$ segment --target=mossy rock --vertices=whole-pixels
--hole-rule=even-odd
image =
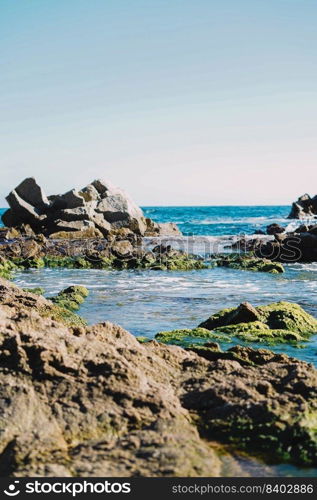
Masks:
[[[226,341],[231,341],[230,337],[225,335],[218,335],[217,333],[209,331],[208,329],[198,327],[194,329],[181,329],[169,331],[163,331],[156,334],[155,337],[156,340],[163,343],[184,346],[182,347],[193,345],[193,341],[197,343],[197,340],[205,341],[207,339]]]
[[[18,265],[13,262],[12,260],[8,260],[0,256],[0,277],[7,279],[11,279],[12,277],[12,273],[13,271],[18,269]]]
[[[151,341],[151,339],[147,337],[143,336],[137,336],[136,339],[138,342],[142,344],[142,343],[146,343]]]
[[[36,287],[34,288],[23,288],[23,291],[33,293],[37,295],[44,295],[45,291],[45,289],[41,287]]]
[[[235,269],[251,271],[260,272],[265,272],[275,274],[279,274],[285,272],[284,266],[278,262],[274,262],[268,259],[264,258],[260,258],[256,257],[252,254],[240,255],[242,254],[229,254],[231,255],[214,256],[214,263],[219,267],[226,267]]]
[[[54,303],[65,309],[72,311],[78,310],[81,304],[82,304],[89,293],[88,289],[82,286],[75,285],[77,286],[71,286],[65,289],[58,293],[55,297],[51,297],[50,300]]]
[[[223,333],[242,340],[252,342],[265,342],[269,343],[292,342],[299,342],[308,340],[309,336],[317,332],[317,320],[297,304],[286,302],[278,302],[254,308],[250,305],[246,304],[242,304],[237,308],[224,309],[215,314],[199,325],[199,328],[205,328],[216,332],[219,334]],[[248,306],[254,310],[256,315],[253,321],[243,322],[234,321],[237,316],[237,312],[243,305]]]
[[[56,321],[62,323],[68,327],[72,327],[85,326],[87,325],[87,321],[85,319],[66,308],[62,307],[57,304],[54,304],[50,307],[44,306],[38,310],[39,314],[43,317],[51,318]]]

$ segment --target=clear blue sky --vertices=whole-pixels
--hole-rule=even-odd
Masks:
[[[138,204],[287,204],[305,191],[317,194],[317,0],[0,0],[0,139],[1,163],[0,206],[4,206],[4,195],[26,176],[34,175],[49,194],[83,186],[96,177],[105,177],[129,191]]]

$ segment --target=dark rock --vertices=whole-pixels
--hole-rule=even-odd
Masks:
[[[212,316],[206,321],[200,324],[198,328],[205,328],[209,330],[217,329],[219,327],[225,326],[233,324],[246,323],[255,321],[259,321],[260,316],[257,310],[248,302],[242,303],[236,308],[220,311],[219,313]]]
[[[317,195],[312,198],[307,194],[303,195],[295,202],[292,205],[291,211],[288,218],[293,219],[299,219],[307,217],[313,217],[317,215]]]
[[[11,208],[11,212],[9,215],[10,219],[13,223],[13,227],[18,226],[23,223],[28,223],[33,228],[39,228],[41,224],[41,220],[39,214],[35,208],[27,202],[20,197],[14,189],[6,198]],[[6,220],[6,212],[2,218],[5,224]]]
[[[304,262],[317,262],[317,235],[310,232],[304,232],[302,233],[289,234],[280,241],[268,242],[255,250],[255,254],[259,257],[265,257],[285,263]]]
[[[51,211],[56,210],[70,209],[74,209],[85,206],[85,201],[83,197],[79,193],[77,190],[73,189],[73,190],[69,191],[64,194],[60,195],[55,195],[49,198],[52,200]]]
[[[273,223],[268,226],[267,225],[266,232],[268,235],[273,235],[286,232],[285,231],[285,228],[279,225],[280,224]]]
[[[15,189],[16,193],[25,201],[31,205],[37,210],[42,211],[47,207],[48,207],[49,203],[48,199],[42,189],[37,183],[35,179],[33,177],[27,178],[22,181]]]

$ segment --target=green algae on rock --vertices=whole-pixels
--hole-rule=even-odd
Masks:
[[[9,260],[1,257],[0,268],[0,276],[7,278],[11,278],[11,271],[15,269],[21,269],[42,268],[46,267],[51,268],[88,269],[120,270],[125,269],[182,271],[205,269],[209,267],[204,261],[200,259],[181,252],[170,251],[165,254],[160,255],[156,253],[146,252],[138,256],[117,257],[113,255],[106,257],[98,254],[90,255],[72,256],[50,255],[46,255],[39,257],[30,257],[26,258],[20,257],[13,257]]]
[[[177,345],[184,347],[191,346],[194,342],[201,341],[205,341],[206,339],[226,341],[231,341],[230,337],[224,335],[220,335],[205,328],[198,327],[193,329],[180,329],[169,331],[165,331],[159,332],[155,335],[155,339],[161,343]]]
[[[75,285],[77,286],[70,286],[65,289],[61,291],[55,296],[50,298],[51,301],[61,307],[67,309],[71,311],[75,311],[79,309],[80,305],[82,304],[89,294],[88,289],[82,286]]]
[[[228,255],[214,256],[214,264],[219,267],[225,267],[242,270],[261,272],[267,272],[273,274],[277,274],[284,273],[285,270],[282,264],[278,262],[274,262],[266,258],[262,258],[256,257],[252,254],[247,254],[243,255],[239,254],[232,254]]]
[[[8,260],[0,256],[0,277],[4,278],[5,279],[11,279],[12,277],[12,271],[18,268],[17,267],[11,260]]]
[[[286,302],[278,302],[254,308],[254,307],[247,303],[243,303],[237,308],[224,309],[213,315],[205,321],[200,324],[198,328],[204,328],[229,335],[246,341],[275,343],[280,342],[296,342],[308,340],[309,336],[317,332],[317,320],[297,304]]]
[[[34,288],[22,288],[23,291],[36,294],[37,295],[44,295],[45,291],[45,289],[41,287],[36,287]]]

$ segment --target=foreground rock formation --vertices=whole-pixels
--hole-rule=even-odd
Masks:
[[[88,237],[107,238],[113,229],[126,228],[137,234],[142,236],[146,235],[153,236],[181,234],[175,224],[158,224],[150,219],[146,219],[142,211],[123,190],[116,187],[108,181],[95,180],[79,191],[74,189],[61,195],[54,195],[47,197],[34,178],[25,178],[6,198],[10,207],[1,218],[6,227],[20,229],[23,233],[26,225],[30,227],[32,231],[54,238],[77,237]]]
[[[316,416],[317,412],[317,372],[309,364],[264,350],[237,347],[224,354],[210,347],[187,351],[175,346],[167,346],[154,341],[142,345],[130,334],[118,326],[106,322],[92,326],[67,326],[49,313],[55,305],[41,297],[22,290],[0,278],[0,406],[1,422],[0,445],[0,470],[2,475],[29,476],[33,475],[58,476],[216,476],[222,473],[221,459],[213,444],[216,440],[279,460],[310,465],[317,464]]]
[[[292,208],[288,218],[293,219],[298,219],[312,217],[317,217],[317,195],[312,198],[307,194],[302,195],[304,196],[299,197],[297,201],[292,204]]]

